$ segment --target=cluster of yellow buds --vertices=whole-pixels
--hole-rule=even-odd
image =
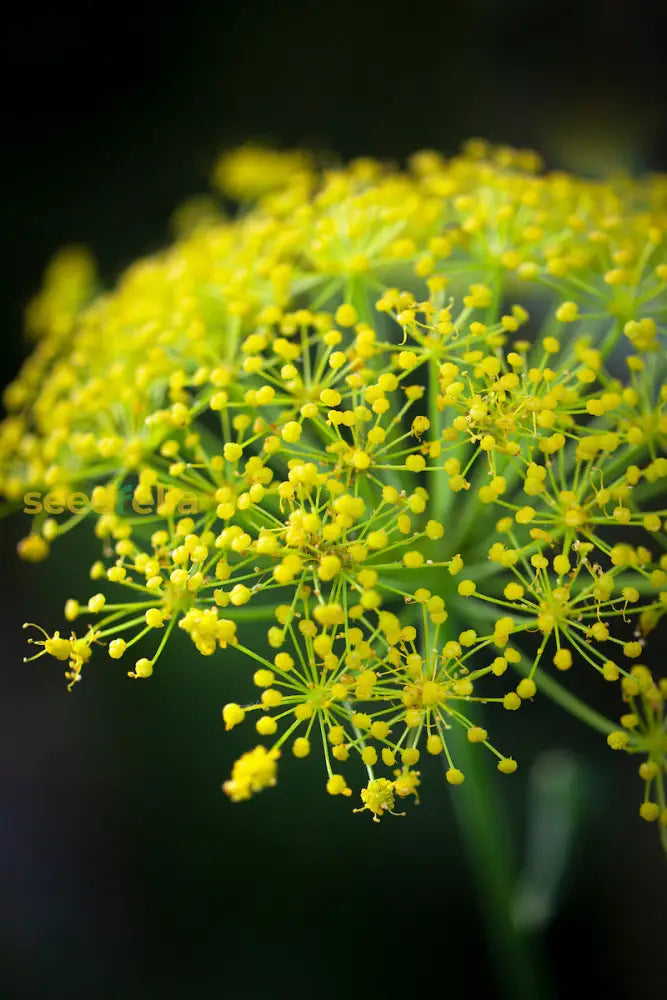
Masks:
[[[613,749],[641,755],[647,758],[639,765],[638,773],[644,784],[644,797],[639,809],[640,817],[648,822],[658,822],[663,847],[667,852],[667,798],[665,788],[665,773],[667,769],[667,717],[665,713],[665,702],[667,698],[667,677],[656,680],[651,671],[642,665],[636,665],[622,681],[623,698],[629,709],[620,719],[622,729],[612,731],[607,738],[608,745]]]
[[[10,507],[30,509],[34,518],[18,554],[36,563],[86,518],[93,518],[103,557],[90,570],[102,592],[66,602],[65,619],[89,618],[82,638],[44,635],[41,651],[67,661],[69,682],[79,680],[95,646],[117,660],[141,644],[128,675],[148,679],[176,624],[192,641],[194,654],[226,658],[231,696],[247,689],[247,664],[258,692],[250,702],[231,701],[221,710],[227,730],[250,718],[263,742],[238,760],[224,789],[235,802],[275,783],[278,759],[286,745],[298,759],[321,747],[327,792],[347,797],[362,773],[361,807],[377,819],[406,797],[417,797],[422,754],[441,758],[446,782],[461,784],[452,727],[488,750],[504,775],[515,771],[517,761],[491,743],[485,717],[496,708],[514,713],[571,668],[564,704],[576,704],[577,672],[589,669],[641,703],[610,744],[649,754],[641,773],[659,799],[646,798],[641,815],[667,826],[662,779],[664,684],[639,665],[646,638],[667,611],[666,406],[664,326],[667,315],[667,177],[603,182],[544,172],[537,154],[474,141],[450,160],[430,150],[412,156],[406,169],[366,159],[320,169],[312,156],[246,147],[219,160],[213,178],[221,193],[244,204],[232,220],[211,202],[179,212],[177,242],[128,269],[113,291],[99,295],[89,255],[72,249],[57,258],[27,314],[36,349],[3,396],[7,415],[0,427],[0,490]]]

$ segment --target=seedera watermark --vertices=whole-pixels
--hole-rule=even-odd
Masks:
[[[134,488],[127,483],[119,487],[106,487],[98,493],[95,489],[90,495],[80,491],[55,490],[45,493],[37,491],[26,492],[23,498],[23,513],[37,515],[44,512],[50,515],[58,515],[67,512],[73,515],[92,513],[100,515],[107,514],[127,514],[133,511],[138,515],[155,515],[167,502],[167,492],[171,493],[168,505],[179,515],[188,515],[197,514],[211,504],[210,498],[183,490],[175,503],[173,499],[173,491],[158,484],[151,492],[152,502],[140,502],[134,495]]]

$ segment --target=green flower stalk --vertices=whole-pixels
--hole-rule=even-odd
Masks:
[[[177,213],[178,239],[161,253],[131,266],[111,292],[100,293],[88,254],[71,249],[57,256],[27,314],[35,350],[3,397],[8,414],[0,429],[0,488],[9,504],[33,513],[32,529],[18,546],[22,558],[37,561],[91,515],[104,557],[91,567],[96,592],[66,601],[66,629],[29,640],[64,664],[70,688],[103,656],[130,661],[129,677],[151,677],[174,627],[189,635],[194,655],[218,656],[233,698],[250,672],[258,694],[249,704],[231,700],[221,709],[226,728],[251,724],[261,740],[235,763],[223,790],[236,802],[276,783],[280,755],[322,754],[327,792],[348,797],[357,785],[360,806],[376,820],[419,793],[421,756],[440,756],[449,784],[464,782],[449,733],[457,726],[508,775],[518,764],[492,737],[493,711],[524,714],[542,692],[607,734],[610,746],[639,754],[646,793],[640,812],[667,836],[665,702],[667,684],[641,663],[646,638],[667,610],[666,510],[660,501],[667,472],[664,325],[667,308],[667,179],[592,181],[543,171],[537,154],[471,142],[453,159],[422,151],[402,170],[366,159],[323,170],[306,153],[278,153],[247,146],[220,159],[213,180],[241,205],[231,221],[209,200],[194,201]],[[577,676],[584,670],[618,686],[628,709],[618,730],[577,697]],[[260,622],[267,628],[266,641],[255,641]]]

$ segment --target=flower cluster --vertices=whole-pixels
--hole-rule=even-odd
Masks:
[[[178,215],[179,237],[172,247],[129,268],[112,292],[99,294],[88,254],[72,249],[56,258],[27,316],[37,347],[3,397],[8,414],[0,429],[0,491],[17,507],[28,489],[63,497],[63,518],[40,511],[18,551],[35,562],[85,518],[93,517],[103,556],[90,570],[100,592],[65,604],[65,618],[78,630],[35,639],[41,650],[65,662],[70,686],[80,679],[94,647],[131,660],[130,677],[149,678],[174,626],[185,632],[198,653],[229,662],[229,692],[245,690],[244,659],[258,695],[222,708],[227,730],[248,719],[265,741],[239,759],[223,789],[236,802],[274,783],[283,749],[300,758],[321,747],[329,794],[349,796],[359,773],[367,774],[360,805],[376,819],[419,790],[421,754],[441,757],[447,782],[459,785],[453,726],[493,755],[502,774],[514,772],[517,762],[492,742],[483,722],[495,708],[513,713],[537,695],[542,675],[589,669],[643,702],[614,745],[648,751],[643,777],[662,791],[664,686],[639,665],[646,637],[667,610],[667,509],[660,506],[667,470],[667,387],[664,383],[664,325],[667,308],[667,177],[601,183],[543,171],[537,154],[471,142],[451,160],[431,151],[414,155],[406,170],[365,159],[321,170],[308,155],[245,148],[220,160],[213,182],[242,205],[231,222],[209,202],[188,205]],[[64,498],[84,485],[94,508],[72,513]],[[663,795],[657,807],[647,798],[641,816],[667,824]],[[129,488],[134,503],[120,510],[112,498]],[[269,631],[258,640],[255,623],[265,621]],[[140,641],[149,655],[130,655]]]
[[[644,796],[639,815],[647,822],[659,822],[662,845],[667,852],[667,797],[665,793],[665,762],[667,758],[667,719],[665,715],[665,701],[667,697],[667,678],[661,678],[658,682],[645,666],[637,665],[631,669],[629,676],[624,677],[622,683],[623,698],[629,709],[620,719],[623,729],[611,731],[606,740],[612,749],[643,755],[646,759],[639,766],[638,773],[644,784]]]

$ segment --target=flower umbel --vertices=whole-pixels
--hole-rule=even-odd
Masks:
[[[667,607],[665,404],[664,322],[667,309],[667,178],[603,183],[542,172],[538,156],[474,141],[449,161],[433,151],[415,154],[406,171],[365,159],[320,171],[309,155],[245,148],[220,160],[213,179],[226,196],[245,202],[244,212],[230,222],[209,203],[179,214],[179,239],[162,253],[134,264],[109,294],[98,295],[90,257],[71,249],[56,259],[27,315],[36,348],[3,398],[8,415],[0,426],[0,491],[17,507],[30,490],[51,495],[19,546],[19,556],[37,563],[86,517],[93,517],[103,556],[90,570],[99,592],[66,602],[65,620],[88,619],[80,638],[43,635],[41,651],[65,662],[71,687],[100,645],[114,661],[130,656],[130,677],[149,678],[175,626],[188,635],[193,652],[229,663],[230,696],[246,662],[258,695],[248,703],[232,701],[222,709],[226,729],[249,722],[267,742],[239,758],[223,788],[235,802],[273,785],[285,745],[297,759],[321,748],[327,792],[346,797],[365,771],[360,806],[376,820],[417,791],[423,754],[441,758],[447,783],[462,784],[450,730],[456,726],[493,756],[502,774],[516,771],[516,761],[494,746],[485,725],[493,710],[515,712],[538,696],[542,672],[564,676],[572,689],[581,669],[622,685],[632,710],[610,744],[645,753],[643,818],[664,820],[664,681],[650,680],[636,662]],[[76,508],[71,495],[85,488],[101,513]],[[113,504],[119,490],[133,502]],[[265,636],[248,627],[264,621]]]
[[[611,732],[606,740],[612,749],[621,749],[632,754],[640,754],[646,758],[639,766],[638,773],[644,784],[644,797],[639,809],[640,817],[648,822],[658,822],[663,847],[667,850],[667,797],[665,791],[665,773],[667,769],[667,720],[665,714],[665,699],[667,695],[667,679],[663,678],[657,683],[651,671],[642,665],[636,665],[622,681],[622,696],[629,709],[620,719],[622,729]]]

